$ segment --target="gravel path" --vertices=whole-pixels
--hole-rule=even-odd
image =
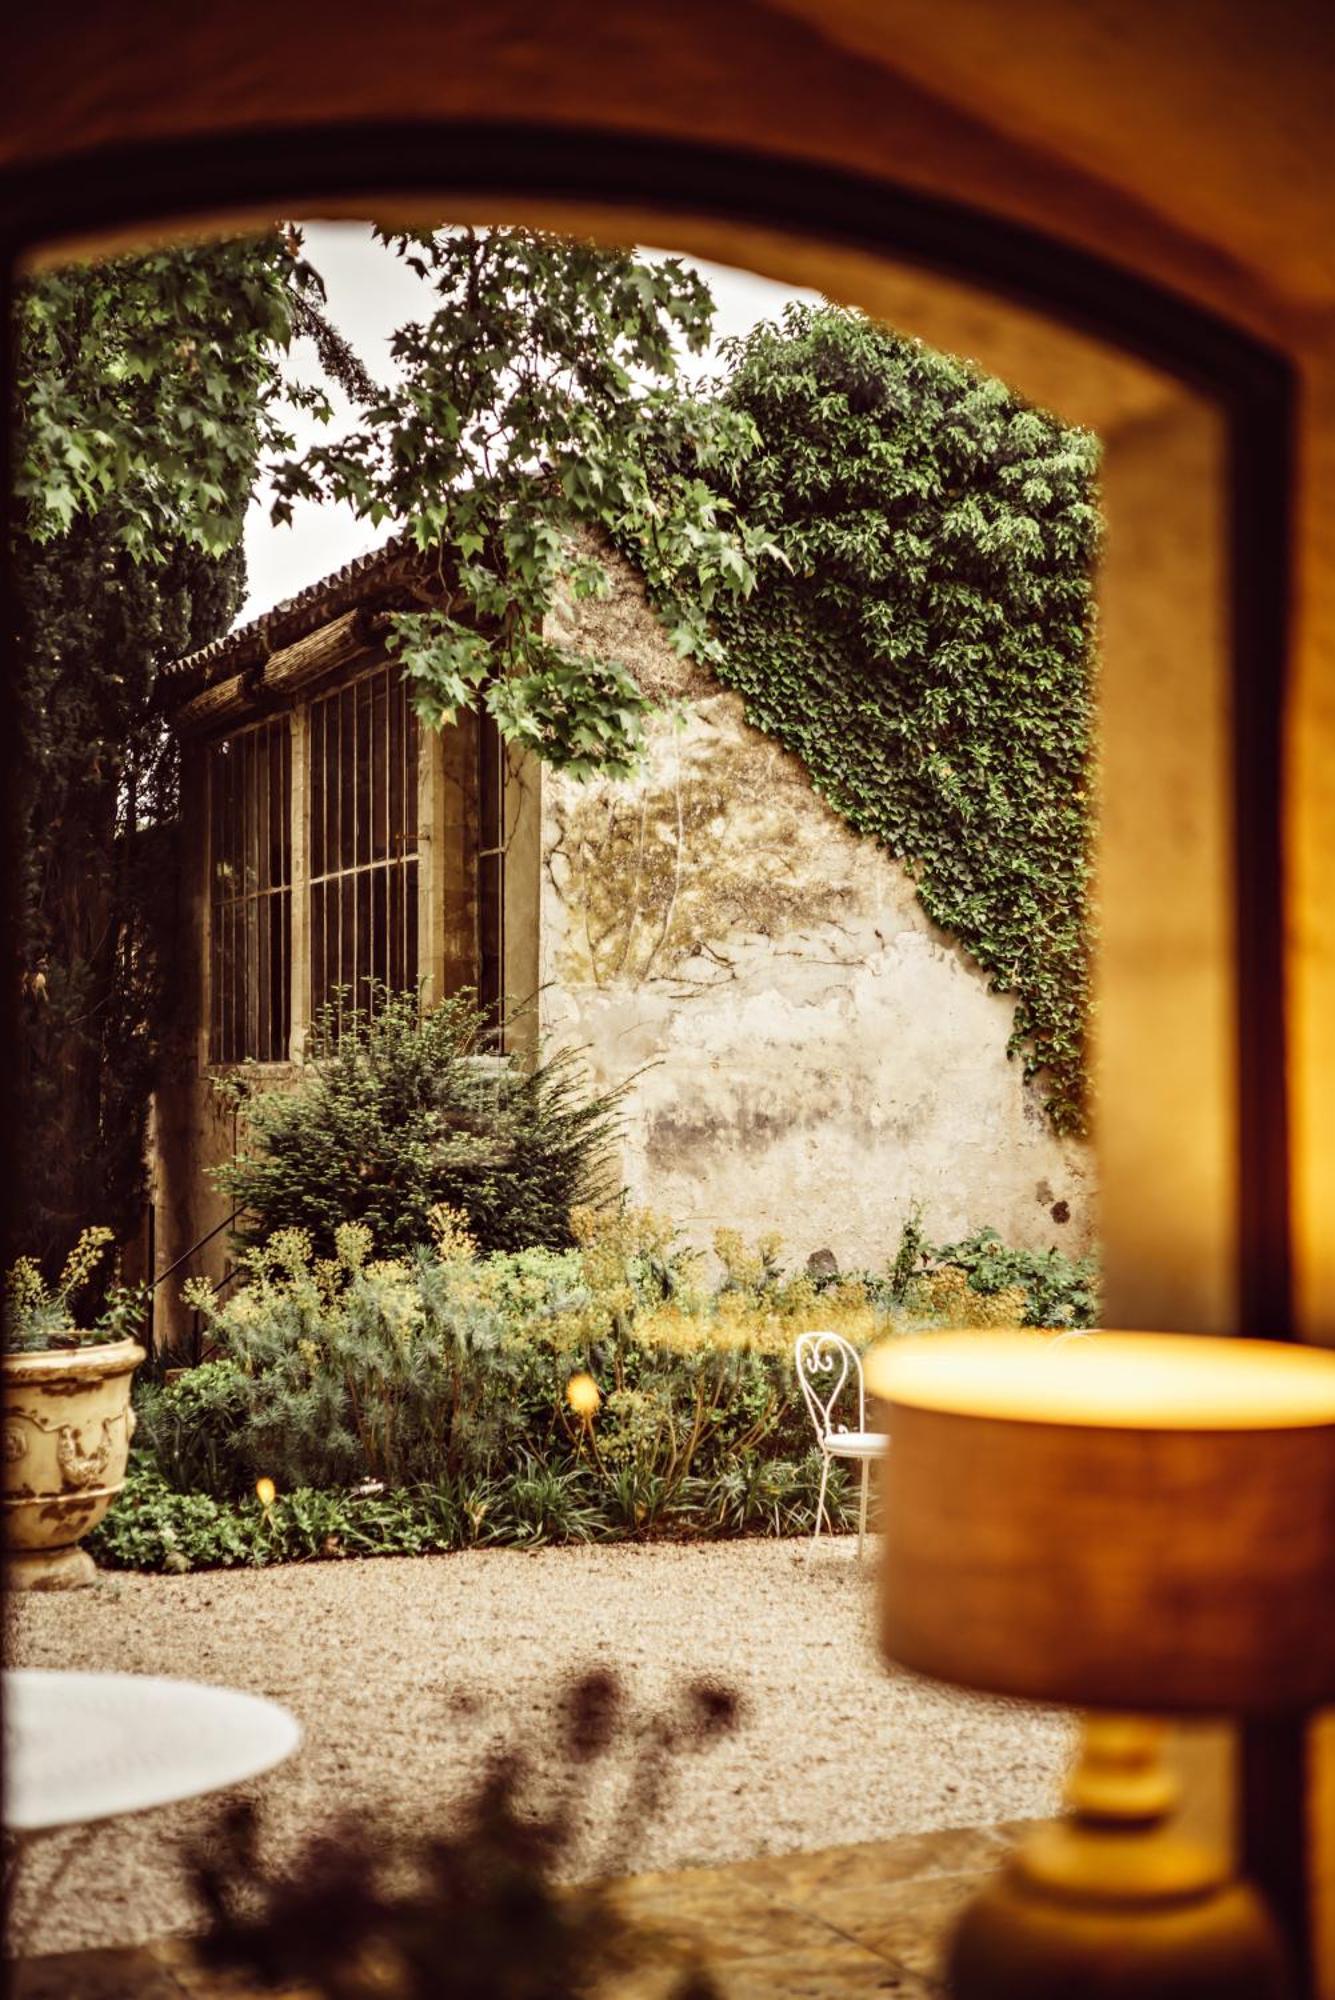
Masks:
[[[554,1682],[594,1661],[615,1667],[638,1703],[663,1702],[683,1675],[708,1674],[738,1688],[746,1707],[739,1733],[682,1766],[672,1810],[614,1857],[599,1856],[593,1825],[581,1866],[596,1873],[690,1866],[932,1829],[1031,1817],[1051,1812],[1070,1736],[1064,1717],[955,1693],[885,1668],[874,1650],[872,1587],[846,1540],[824,1546],[807,1565],[804,1544],[758,1540],[733,1543],[481,1551],[417,1559],[383,1559],[171,1577],[105,1575],[87,1592],[10,1599],[7,1656],[11,1664],[177,1674],[267,1693],[291,1707],[305,1725],[306,1743],[289,1765],[241,1790],[262,1802],[276,1855],[339,1809],[381,1809],[402,1825],[421,1825],[467,1784],[491,1741],[542,1740]],[[214,1807],[201,1801],[42,1843],[24,1866],[13,1935],[26,1952],[141,1940],[190,1925],[192,1909],[175,1860],[176,1842],[204,1826]],[[625,1781],[625,1769],[606,1772],[589,1810],[605,1822]],[[51,1909],[41,1909],[43,1882],[61,1862],[66,1867]]]

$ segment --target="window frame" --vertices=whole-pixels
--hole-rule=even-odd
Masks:
[[[428,212],[480,203],[488,215],[506,201],[550,227],[554,201],[582,205],[581,218],[627,217],[627,233],[658,217],[702,257],[737,239],[806,245],[805,282],[820,282],[811,246],[841,245],[872,258],[897,258],[996,292],[1136,353],[1196,386],[1220,406],[1229,428],[1228,504],[1235,939],[1230,958],[1238,985],[1233,1090],[1239,1121],[1235,1230],[1242,1321],[1267,1338],[1297,1339],[1293,1300],[1286,946],[1295,893],[1285,871],[1285,728],[1312,724],[1313,696],[1289,712],[1298,368],[1284,346],[1137,265],[1134,206],[1129,254],[1085,248],[1069,229],[1018,221],[989,201],[976,168],[955,195],[932,191],[931,176],[902,179],[880,164],[848,166],[812,151],[750,149],[672,127],[643,133],[570,117],[557,124],[529,116],[470,118],[439,107],[388,115],[373,79],[336,117],[317,104],[299,123],[265,118],[263,73],[231,121],[205,118],[188,101],[172,132],[141,137],[133,118],[86,120],[45,156],[9,166],[0,176],[0,256],[7,311],[22,258],[62,240],[141,241],[146,226],[273,216],[302,200],[341,214]],[[1244,1791],[1246,1865],[1280,1909],[1299,1958],[1306,1957],[1310,1869],[1300,1724],[1289,1717],[1250,1721]],[[1291,786],[1290,815],[1305,804],[1317,780],[1304,768]],[[1146,979],[1139,1004],[1148,1036],[1155,1032],[1156,988]],[[17,792],[20,748],[14,733],[0,752]],[[18,674],[14,632],[0,642]],[[21,865],[17,832],[10,828],[11,865]],[[4,1004],[19,1008],[17,981]]]
[[[207,790],[201,835],[204,890],[200,939],[202,1068],[207,1075],[226,1076],[245,1066],[277,1077],[302,1063],[312,1019],[311,712],[315,704],[380,674],[394,675],[396,663],[383,653],[374,652],[311,682],[271,709],[233,720],[201,742]],[[281,721],[288,725],[289,862],[287,947],[288,1029],[286,1053],[265,1059],[242,1056],[219,1058],[214,1050],[214,823],[212,790],[215,752],[224,744]],[[476,982],[478,961],[476,801],[467,787],[463,811],[448,809],[447,793],[458,789],[460,776],[476,758],[466,717],[453,731],[439,731],[416,725],[416,867],[417,983],[426,1001]],[[462,881],[452,899],[453,937],[446,939],[443,907],[451,865]],[[472,933],[465,957],[458,928],[461,915]]]
[[[306,1027],[340,979],[322,981],[324,998],[316,1005],[316,949],[315,891],[338,886],[341,905],[351,883],[355,938],[361,929],[361,882],[366,881],[367,916],[374,936],[375,876],[401,874],[399,909],[405,987],[423,974],[424,862],[421,815],[423,802],[422,769],[426,734],[408,699],[401,670],[392,659],[366,662],[307,692],[293,721],[304,740],[302,755],[304,830],[302,858],[304,929],[301,976],[302,1014]],[[341,751],[351,697],[352,755],[350,769],[341,759],[334,786],[338,804],[335,822],[341,833],[349,810],[352,815],[352,859],[331,865],[328,847],[331,766],[327,763],[328,727],[318,757],[312,724],[317,708],[339,710],[338,741]],[[390,755],[393,738],[390,703],[400,702],[399,829],[390,825],[393,790]],[[378,785],[378,688],[385,687],[383,775]],[[376,855],[374,818],[384,806],[385,853]],[[326,962],[330,927],[327,903],[320,926],[321,959]],[[391,972],[389,895],[385,904],[386,971]],[[354,973],[351,1007],[366,1006]],[[368,750],[367,772],[363,776],[362,729],[365,714]],[[323,806],[323,824],[318,844],[315,823],[317,805]],[[373,814],[363,813],[368,790]],[[319,762],[319,797],[314,779]],[[413,964],[408,963],[411,936]]]

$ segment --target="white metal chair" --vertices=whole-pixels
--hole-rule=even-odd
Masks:
[[[822,1515],[832,1533],[825,1503],[831,1458],[838,1457],[859,1461],[862,1466],[857,1555],[862,1556],[865,1539],[871,1461],[884,1455],[888,1447],[888,1436],[866,1430],[865,1389],[861,1360],[854,1346],[834,1332],[811,1331],[799,1335],[795,1344],[795,1364],[803,1396],[814,1424],[823,1462],[814,1533],[808,1551],[808,1559],[820,1534]],[[851,1381],[857,1384],[857,1427],[854,1431],[835,1419],[835,1409],[845,1388]]]

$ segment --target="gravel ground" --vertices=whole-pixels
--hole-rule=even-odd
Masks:
[[[846,1539],[822,1546],[808,1565],[804,1543],[757,1540],[736,1543],[503,1550],[168,1577],[105,1574],[90,1591],[10,1599],[7,1657],[15,1665],[168,1673],[237,1686],[277,1698],[301,1718],[307,1739],[288,1765],[238,1791],[261,1802],[276,1857],[339,1810],[379,1810],[405,1828],[443,1817],[494,1741],[546,1741],[553,1685],[573,1669],[596,1662],[616,1667],[638,1705],[662,1704],[686,1675],[720,1678],[741,1692],[745,1715],[737,1734],[682,1764],[670,1811],[609,1854],[597,1843],[627,1782],[626,1766],[605,1770],[590,1797],[577,1871],[607,1873],[687,1866],[1046,1814],[1052,1810],[1070,1738],[1065,1717],[952,1692],[885,1668],[874,1650],[872,1584]],[[191,1925],[192,1909],[175,1856],[179,1840],[202,1829],[217,1806],[198,1801],[39,1843],[24,1864],[15,1908],[14,1945],[28,1953],[143,1940]],[[49,1909],[42,1887],[63,1869]]]

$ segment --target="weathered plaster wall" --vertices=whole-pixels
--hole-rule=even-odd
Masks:
[[[579,610],[580,643],[612,645],[657,693],[680,697],[680,722],[656,724],[648,768],[636,782],[581,784],[548,775],[544,780],[541,951],[544,1028],[581,1048],[600,1087],[634,1078],[625,1104],[624,1176],[637,1197],[671,1214],[703,1245],[718,1225],[780,1231],[795,1254],[829,1246],[843,1265],[880,1264],[893,1250],[910,1204],[921,1201],[928,1232],[943,1238],[991,1223],[1012,1243],[1084,1251],[1094,1235],[1094,1177],[1089,1149],[1054,1136],[1035,1093],[1005,1054],[1014,1000],[988,991],[984,975],[922,912],[907,873],[874,843],[854,835],[814,792],[802,764],[745,722],[740,699],[676,660],[629,574],[619,570],[611,601]]]

